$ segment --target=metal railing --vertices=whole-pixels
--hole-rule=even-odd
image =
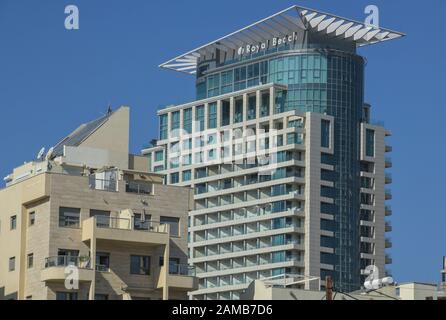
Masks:
[[[89,179],[89,185],[90,189],[97,190],[112,192],[116,192],[118,190],[117,187],[118,184],[116,180],[110,180],[98,179],[94,176],[90,176]]]
[[[170,263],[169,266],[169,274],[172,275],[191,276],[195,276],[196,274],[196,268],[192,266],[185,264],[178,264]]]
[[[90,258],[88,257],[70,256],[51,256],[53,257],[49,257],[45,258],[45,268],[58,267],[62,267],[75,266],[79,268],[86,269],[90,269],[91,267],[90,262]]]
[[[100,215],[94,217],[95,221],[95,224],[97,228],[111,229],[130,230],[152,232],[167,233],[167,225],[156,221],[148,220],[144,220],[132,218],[118,218],[106,216],[98,216]]]
[[[148,195],[152,193],[152,184],[150,183],[138,182],[130,181],[126,181],[126,192],[129,193],[144,194]]]

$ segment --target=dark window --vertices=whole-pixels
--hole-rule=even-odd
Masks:
[[[15,257],[11,257],[10,259],[9,257],[9,270],[10,272],[15,271]]]
[[[78,300],[78,296],[77,292],[56,292],[56,300]]]
[[[331,237],[323,236],[321,236],[321,247],[331,248],[335,248],[336,247],[335,238]]]
[[[17,216],[15,215],[13,216],[11,216],[10,221],[10,228],[11,230],[15,230],[17,226]]]
[[[95,294],[95,300],[109,300],[109,296],[106,294]]]
[[[72,208],[60,207],[59,212],[59,225],[60,227],[79,228],[80,226],[80,209],[78,208]]]
[[[97,253],[96,254],[96,270],[99,271],[104,272],[108,272],[110,267],[110,255],[109,253],[99,252]]]
[[[179,229],[179,218],[171,217],[162,217],[161,215],[160,219],[160,223],[162,224],[166,224],[170,225],[170,235],[175,236],[180,236]]]
[[[90,212],[90,217],[95,217],[96,219],[96,226],[100,228],[109,228],[111,220],[110,217],[111,212],[110,211],[106,211],[100,210],[91,209]]]
[[[30,212],[29,215],[29,226],[33,226],[35,223],[35,218],[36,220],[35,215],[36,215],[34,211],[32,212]]]
[[[169,274],[179,274],[181,270],[180,259],[181,258],[176,258],[173,257],[169,258]],[[164,266],[164,257],[160,257],[159,261],[159,265],[160,267]]]
[[[330,121],[326,120],[322,120],[321,123],[321,147],[328,148],[330,147]]]
[[[134,230],[149,230],[150,225],[151,221],[151,215],[145,214],[139,214],[135,213],[134,216]]]
[[[148,256],[143,256],[131,255],[130,258],[130,273],[136,275],[150,275],[150,257]]]
[[[321,219],[321,230],[334,232],[335,230],[335,222],[333,220]]]
[[[29,268],[33,268],[33,266],[34,258],[33,253],[31,253],[27,255],[27,267]]]
[[[370,129],[366,129],[366,156],[370,157],[374,157],[375,155],[375,131]]]

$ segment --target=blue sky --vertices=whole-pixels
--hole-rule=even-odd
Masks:
[[[442,160],[446,157],[444,125],[446,110],[444,103],[445,46],[442,24],[446,3],[438,0],[410,1],[399,0],[385,1],[342,0],[320,1],[253,0],[216,2],[207,0],[182,1],[104,0],[48,0],[42,1],[0,0],[0,177],[7,175],[12,168],[28,160],[32,160],[42,146],[50,147],[81,123],[99,116],[105,112],[109,103],[113,106],[126,105],[132,107],[131,152],[138,153],[141,146],[157,135],[156,109],[163,105],[194,100],[194,81],[193,77],[157,68],[160,63],[290,6],[297,4],[364,21],[364,7],[370,4],[379,5],[381,26],[408,33],[407,38],[360,49],[368,61],[366,72],[366,100],[373,105],[373,117],[384,121],[393,134],[389,141],[393,148],[393,226],[392,238],[394,246],[391,251],[394,262],[391,268],[396,279],[400,282],[412,280],[438,282],[442,259],[442,255],[446,255],[445,242],[446,211],[442,200],[446,170]],[[80,11],[80,31],[67,31],[64,27],[64,7],[69,4],[76,4]],[[420,12],[420,5],[430,10]]]

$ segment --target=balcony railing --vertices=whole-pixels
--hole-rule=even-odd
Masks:
[[[387,168],[391,168],[393,165],[392,159],[390,157],[386,157],[385,160],[385,167]]]
[[[163,233],[167,232],[167,225],[156,221],[148,220],[144,220],[132,218],[133,219],[121,218],[117,218],[106,216],[95,216],[95,224],[97,228],[113,229],[128,230],[142,231],[153,232],[161,232]]]
[[[386,189],[385,192],[385,199],[387,200],[391,200],[392,198],[392,193],[390,189]]]
[[[172,275],[185,276],[189,276],[193,277],[196,276],[196,271],[195,267],[185,264],[178,264],[170,263],[169,266],[169,274]]]
[[[127,181],[126,182],[126,192],[128,193],[132,193],[139,194],[148,195],[152,193],[152,184],[143,182]]]
[[[88,257],[70,256],[54,256],[50,257],[45,258],[45,268],[58,267],[64,267],[73,266],[84,269],[90,269],[91,267],[90,262],[90,258]]]
[[[391,216],[393,212],[392,213],[392,209],[391,206],[387,205],[386,207],[385,205],[385,215],[387,216]]]
[[[93,175],[89,177],[89,185],[90,189],[111,192],[115,192],[118,190],[117,187],[117,181],[115,180],[110,180],[98,179]]]

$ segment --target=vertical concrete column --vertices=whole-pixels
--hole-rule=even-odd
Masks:
[[[96,271],[96,241],[95,232],[93,231],[92,237],[90,241],[90,259],[91,267],[93,270],[93,278],[90,285],[89,296],[89,300],[94,300],[95,298],[95,291]],[[93,230],[97,227],[96,226],[96,221],[94,218],[94,223]]]
[[[217,102],[217,127],[218,129],[221,125],[221,108],[222,102],[223,101],[219,100]]]
[[[244,95],[243,93],[243,120],[241,120],[245,123],[248,119],[248,96],[246,92]],[[246,125],[243,126],[246,127]]]
[[[258,90],[256,92],[256,119],[259,119],[261,117],[260,114],[261,98],[261,92],[262,91]]]
[[[207,130],[208,129],[209,117],[209,105],[207,102],[204,106],[204,117],[205,121],[204,126],[204,130]]]
[[[276,91],[274,87],[274,86],[270,88],[270,106],[269,104],[270,110],[270,116],[274,115],[275,111],[275,107]]]
[[[231,97],[230,100],[230,124],[231,126],[234,122],[234,107],[235,101],[234,97]]]
[[[163,264],[164,270],[164,274],[162,274],[163,278],[162,281],[164,282],[163,291],[163,300],[169,300],[169,287],[168,282],[169,272],[169,268],[170,248],[170,226],[166,224],[166,229],[168,236],[169,234],[169,239],[166,245],[165,244],[164,257],[164,266]]]

